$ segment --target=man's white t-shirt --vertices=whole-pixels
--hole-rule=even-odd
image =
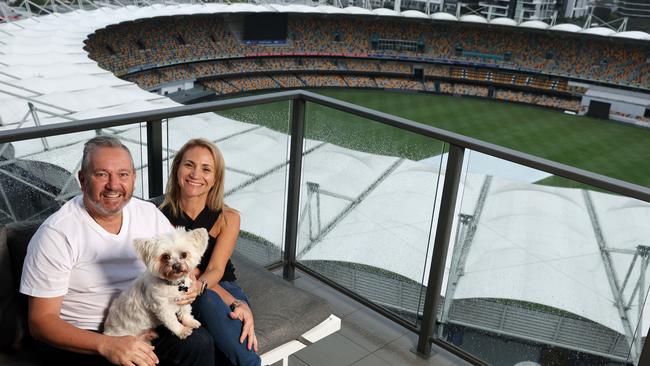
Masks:
[[[83,196],[79,195],[67,202],[55,213],[45,220],[30,241],[22,272],[20,292],[32,297],[49,298],[63,296],[60,318],[77,327],[92,330],[99,330],[106,316],[110,302],[134,280],[146,268],[134,252],[133,239],[153,237],[172,230],[172,226],[162,213],[152,204],[133,197],[124,208],[122,226],[118,234],[111,234],[96,223],[84,208]]]

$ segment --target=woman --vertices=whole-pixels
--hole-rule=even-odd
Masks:
[[[174,158],[164,200],[159,208],[174,226],[183,226],[187,229],[204,228],[210,233],[208,247],[198,268],[197,280],[181,301],[189,303],[193,301],[193,313],[214,337],[216,346],[231,364],[243,366],[260,365],[261,361],[257,353],[257,341],[254,331],[254,323],[252,313],[248,305],[246,296],[236,283],[235,270],[230,260],[235,247],[240,227],[240,218],[238,212],[223,203],[225,166],[223,156],[214,144],[204,139],[192,139],[181,148]]]

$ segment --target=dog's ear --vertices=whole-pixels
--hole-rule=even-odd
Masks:
[[[194,245],[197,251],[200,255],[204,255],[203,254],[207,248],[207,244],[209,238],[207,230],[204,228],[199,228],[191,231],[192,238],[194,241]]]
[[[154,245],[154,240],[150,239],[143,239],[137,238],[139,239],[134,239],[134,247],[137,255],[145,264],[149,264],[153,251]]]

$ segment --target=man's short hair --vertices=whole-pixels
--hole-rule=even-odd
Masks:
[[[90,160],[93,153],[99,148],[120,148],[127,152],[131,161],[132,168],[134,169],[134,165],[132,156],[129,149],[117,138],[113,136],[105,135],[99,135],[87,141],[84,145],[83,154],[82,158],[80,171],[85,174],[90,165],[91,161]]]

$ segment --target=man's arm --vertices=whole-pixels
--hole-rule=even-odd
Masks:
[[[89,354],[98,354],[104,357],[114,364],[123,365],[153,366],[158,363],[158,359],[153,350],[152,346],[139,337],[130,336],[114,337],[105,335],[95,332],[78,328],[68,323],[60,318],[61,303],[64,297],[45,298],[29,297],[29,303],[28,319],[30,331],[33,337],[52,346],[74,352]]]

